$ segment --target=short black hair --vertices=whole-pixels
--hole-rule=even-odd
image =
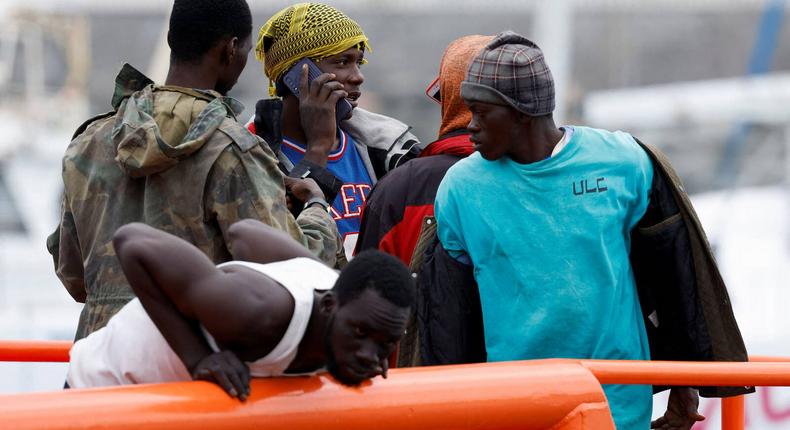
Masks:
[[[381,297],[398,307],[414,307],[416,291],[414,283],[405,265],[398,258],[376,250],[367,250],[355,256],[341,272],[333,289],[338,301],[338,306],[342,306],[360,296],[365,290],[372,289],[379,293]]]
[[[249,6],[245,0],[175,0],[170,18],[167,41],[171,49],[171,58],[180,61],[189,62],[198,60],[207,52],[220,41],[227,38],[237,37],[241,40],[251,36],[252,30],[252,18]]]

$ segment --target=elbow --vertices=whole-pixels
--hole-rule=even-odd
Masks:
[[[245,224],[247,220],[242,220],[232,224],[228,227],[226,240],[230,245],[233,248],[235,244],[244,234]]]
[[[131,223],[123,226],[118,229],[113,236],[113,247],[118,258],[123,262],[124,258],[136,256],[144,252],[148,246],[147,244],[148,240],[156,230],[151,227],[141,223]]]
[[[270,231],[274,231],[273,228],[260,221],[253,219],[243,219],[231,225],[227,231],[227,241],[229,249],[234,260],[253,261],[254,255],[255,242],[265,237]]]
[[[232,224],[228,229],[228,239],[232,241],[241,239],[244,237],[249,235],[251,231],[261,228],[261,227],[266,225],[256,219],[246,218],[248,219],[243,219]]]
[[[245,239],[249,234],[250,225],[254,222],[248,219],[244,219],[233,224],[227,229],[227,242],[229,250],[234,260],[243,260],[247,262],[249,250]]]

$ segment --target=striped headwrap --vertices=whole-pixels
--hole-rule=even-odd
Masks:
[[[269,79],[269,94],[275,96],[275,84],[288,69],[302,58],[308,57],[317,62],[324,58],[340,53],[354,46],[370,51],[369,43],[360,26],[340,11],[330,6],[318,3],[300,3],[285,8],[274,15],[261,27],[256,44],[256,58],[264,64],[264,72]]]

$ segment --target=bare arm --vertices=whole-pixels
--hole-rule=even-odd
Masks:
[[[130,285],[150,317],[174,351],[184,363],[194,379],[204,379],[216,382],[230,394],[245,399],[249,390],[249,370],[231,351],[213,352],[200,330],[200,322],[228,321],[227,315],[238,315],[232,312],[244,313],[246,297],[242,294],[226,294],[228,286],[223,283],[224,274],[202,253],[192,245],[174,236],[139,223],[125,225],[116,232],[113,242],[116,253]]]
[[[229,247],[235,260],[263,263],[267,263],[301,257],[317,259],[313,253],[292,238],[286,233],[256,220],[248,219],[234,223],[228,230]]]

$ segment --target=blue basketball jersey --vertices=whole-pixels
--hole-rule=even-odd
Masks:
[[[330,212],[337,225],[339,231],[342,238],[347,258],[350,258],[356,243],[360,225],[362,209],[372,186],[372,181],[364,163],[351,136],[342,130],[338,129],[340,143],[338,148],[330,154],[327,163],[327,168],[344,183],[340,191],[330,207]],[[306,151],[306,145],[284,136],[283,140],[282,151],[293,164],[298,163],[303,158]]]

